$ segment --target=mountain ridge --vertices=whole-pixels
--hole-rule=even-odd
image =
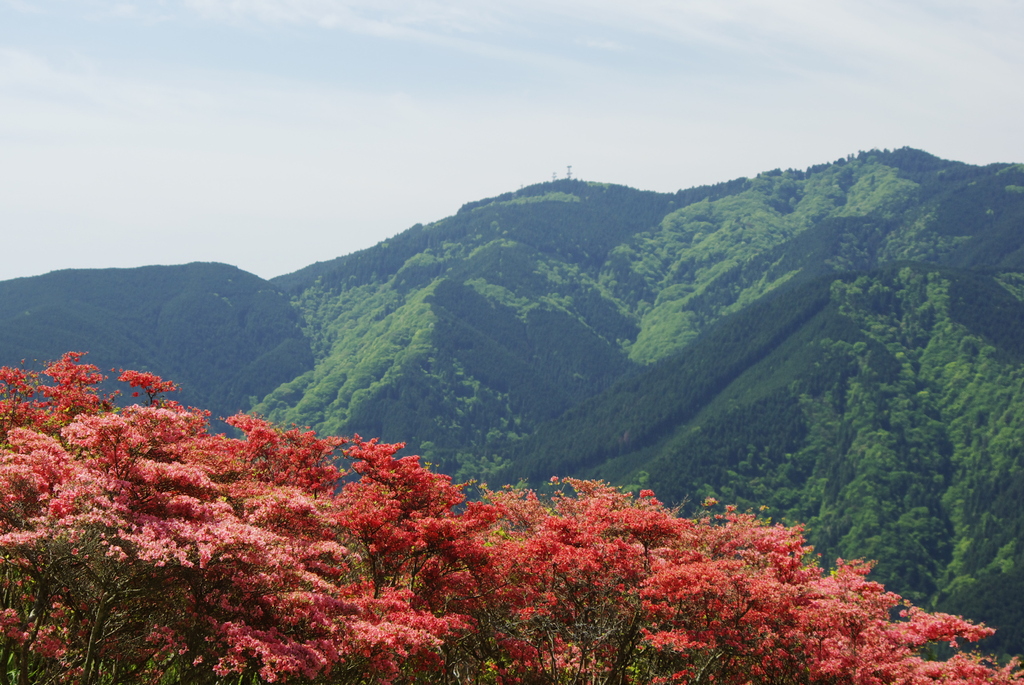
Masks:
[[[332,312],[352,313],[337,302],[375,299],[375,315],[387,319],[410,295],[426,309],[416,320],[422,330],[433,322],[427,290],[446,277],[461,288],[467,284],[492,303],[492,315],[510,322],[542,309],[568,330],[577,322],[642,366],[679,351],[722,315],[735,311],[793,278],[804,279],[826,272],[870,268],[886,260],[979,261],[984,239],[971,249],[971,236],[950,235],[948,225],[929,226],[931,214],[946,216],[948,204],[974,182],[1005,186],[998,173],[1021,173],[1013,164],[978,167],[940,160],[918,150],[864,153],[803,171],[775,171],[718,185],[719,198],[711,201],[707,187],[690,193],[684,206],[670,206],[672,196],[578,181],[555,181],[468,204],[449,219],[414,228],[373,248],[320,265],[317,273],[305,272],[307,287],[295,296],[308,321],[338,321]],[[358,401],[366,401],[389,385],[383,378],[392,363],[377,356],[372,365],[351,357],[333,374],[325,370],[335,345],[334,336],[322,334],[331,324],[316,327],[315,354],[322,369],[308,378],[312,386],[329,376],[352,390],[322,388],[320,396],[342,393],[341,406],[356,392]],[[646,213],[632,212],[631,223],[606,221],[598,226],[587,220],[585,205],[605,198],[610,187],[629,210],[640,205]],[[319,414],[272,395],[260,408],[280,420],[319,425]],[[992,232],[995,221],[984,215],[986,197],[978,197],[965,218]],[[387,428],[379,421],[356,425],[347,419],[329,428],[369,433]],[[433,392],[452,395],[466,391],[459,380],[445,391],[435,382]],[[442,435],[398,435],[437,446]],[[485,389],[479,401],[493,404],[511,401]],[[550,358],[554,351],[536,349],[530,358]],[[295,288],[298,275],[277,282]],[[448,397],[449,414],[456,414],[458,402]],[[349,318],[347,324],[362,328],[370,323]],[[499,423],[515,423],[510,411]],[[883,162],[895,160],[904,167],[888,167]],[[572,190],[581,201],[565,201]],[[518,197],[532,201],[510,206]],[[344,294],[362,288],[361,295]]]
[[[227,416],[252,406],[254,396],[261,397],[284,381],[312,366],[313,358],[289,301],[271,284],[236,267],[217,263],[196,262],[184,265],[140,267],[132,269],[67,269],[38,276],[0,282],[0,364],[18,365],[22,362],[56,360],[67,350],[89,352],[85,360],[106,372],[113,368],[134,368],[156,372],[178,382],[183,388],[181,400],[212,410],[215,416]]]

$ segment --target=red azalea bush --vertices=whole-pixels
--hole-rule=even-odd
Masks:
[[[815,564],[800,531],[732,511],[690,519],[679,517],[646,490],[637,498],[598,482],[568,479],[551,499],[517,488],[487,493],[483,502],[467,502],[463,488],[421,466],[416,457],[395,458],[399,445],[316,437],[311,431],[281,430],[246,414],[229,418],[243,438],[209,434],[206,414],[162,398],[175,386],[151,374],[127,371],[119,375],[147,404],[120,408],[97,390],[103,376],[72,352],[40,373],[0,368],[0,683],[414,683],[814,683],[1009,683],[1021,680],[1015,663],[999,667],[959,647],[993,632],[956,617],[923,612],[866,578],[869,565],[841,563],[828,574]],[[922,649],[937,641],[954,646],[952,658],[928,661]],[[350,460],[351,472],[339,471],[338,456]]]

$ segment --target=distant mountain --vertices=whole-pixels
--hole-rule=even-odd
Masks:
[[[54,357],[67,349],[89,349],[96,364],[150,368],[184,383],[192,401],[224,414],[248,406],[278,422],[401,442],[456,478],[540,484],[553,474],[601,477],[628,488],[652,487],[662,498],[686,508],[710,496],[808,526],[808,535],[828,563],[838,556],[878,558],[877,578],[924,604],[991,621],[1002,629],[993,648],[1024,653],[1024,418],[1024,165],[972,166],[907,149],[865,152],[804,170],[780,170],[670,194],[575,180],[553,181],[467,204],[454,216],[410,229],[376,246],[266,282],[222,264],[66,273],[0,283],[0,362]]]
[[[862,270],[901,260],[970,267],[1016,268],[1024,263],[1024,168],[1018,165],[969,166],[905,148],[892,152],[871,152],[802,171],[772,171],[756,177],[667,195],[566,179],[465,205],[455,216],[409,230],[377,246],[273,280],[294,297],[313,339],[316,368],[275,390],[258,408],[280,422],[312,425],[334,433],[357,433],[407,441],[447,472],[501,479],[509,450],[544,423],[643,367],[681,352],[720,319],[769,294],[828,273]]]
[[[38,366],[70,350],[89,352],[84,361],[97,365],[105,374],[114,367],[153,371],[182,385],[179,401],[211,410],[215,416],[226,416],[248,408],[278,385],[312,368],[313,360],[308,342],[300,328],[298,315],[275,286],[251,274],[224,264],[195,263],[179,266],[154,266],[131,269],[69,270],[0,282],[0,364]]]

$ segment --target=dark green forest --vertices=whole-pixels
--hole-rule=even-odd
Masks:
[[[178,266],[152,266],[133,269],[61,270],[41,276],[0,282],[0,361],[1,365],[40,367],[40,362],[57,359],[66,351],[88,352],[84,360],[98,366],[105,374],[116,367],[152,371],[173,380],[183,388],[178,398],[183,403],[211,410],[217,418],[246,410],[275,387],[313,367],[310,345],[299,326],[299,318],[284,295],[270,283],[234,267],[221,264],[196,263]]]
[[[89,350],[94,364],[150,369],[183,383],[188,401],[223,414],[250,408],[276,422],[408,443],[407,449],[460,480],[540,485],[552,475],[598,477],[629,489],[652,488],[666,501],[687,508],[711,496],[789,523],[801,522],[826,565],[838,557],[877,559],[875,577],[920,604],[988,621],[1001,629],[990,647],[1008,653],[1024,652],[1024,462],[1024,165],[970,166],[908,148],[860,153],[803,170],[782,170],[667,194],[566,178],[466,204],[454,216],[414,227],[370,248],[267,281],[223,265],[64,272],[0,283],[0,362],[54,358],[67,349]]]

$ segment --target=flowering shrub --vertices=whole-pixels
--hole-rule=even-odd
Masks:
[[[40,372],[0,368],[0,683],[416,683],[833,683],[1008,683],[1020,680],[1014,663],[1000,668],[958,647],[992,632],[956,617],[923,612],[866,578],[867,563],[841,563],[829,574],[816,566],[799,529],[773,525],[730,509],[694,519],[680,518],[645,490],[637,498],[598,482],[567,479],[551,499],[510,487],[468,503],[461,487],[421,466],[415,457],[395,458],[400,445],[317,437],[311,431],[281,430],[246,414],[227,419],[243,437],[209,434],[207,415],[164,398],[175,386],[151,374],[126,371],[119,376],[145,404],[120,407],[97,389],[103,377],[74,352]],[[950,660],[928,661],[921,649],[938,641],[955,647]]]

